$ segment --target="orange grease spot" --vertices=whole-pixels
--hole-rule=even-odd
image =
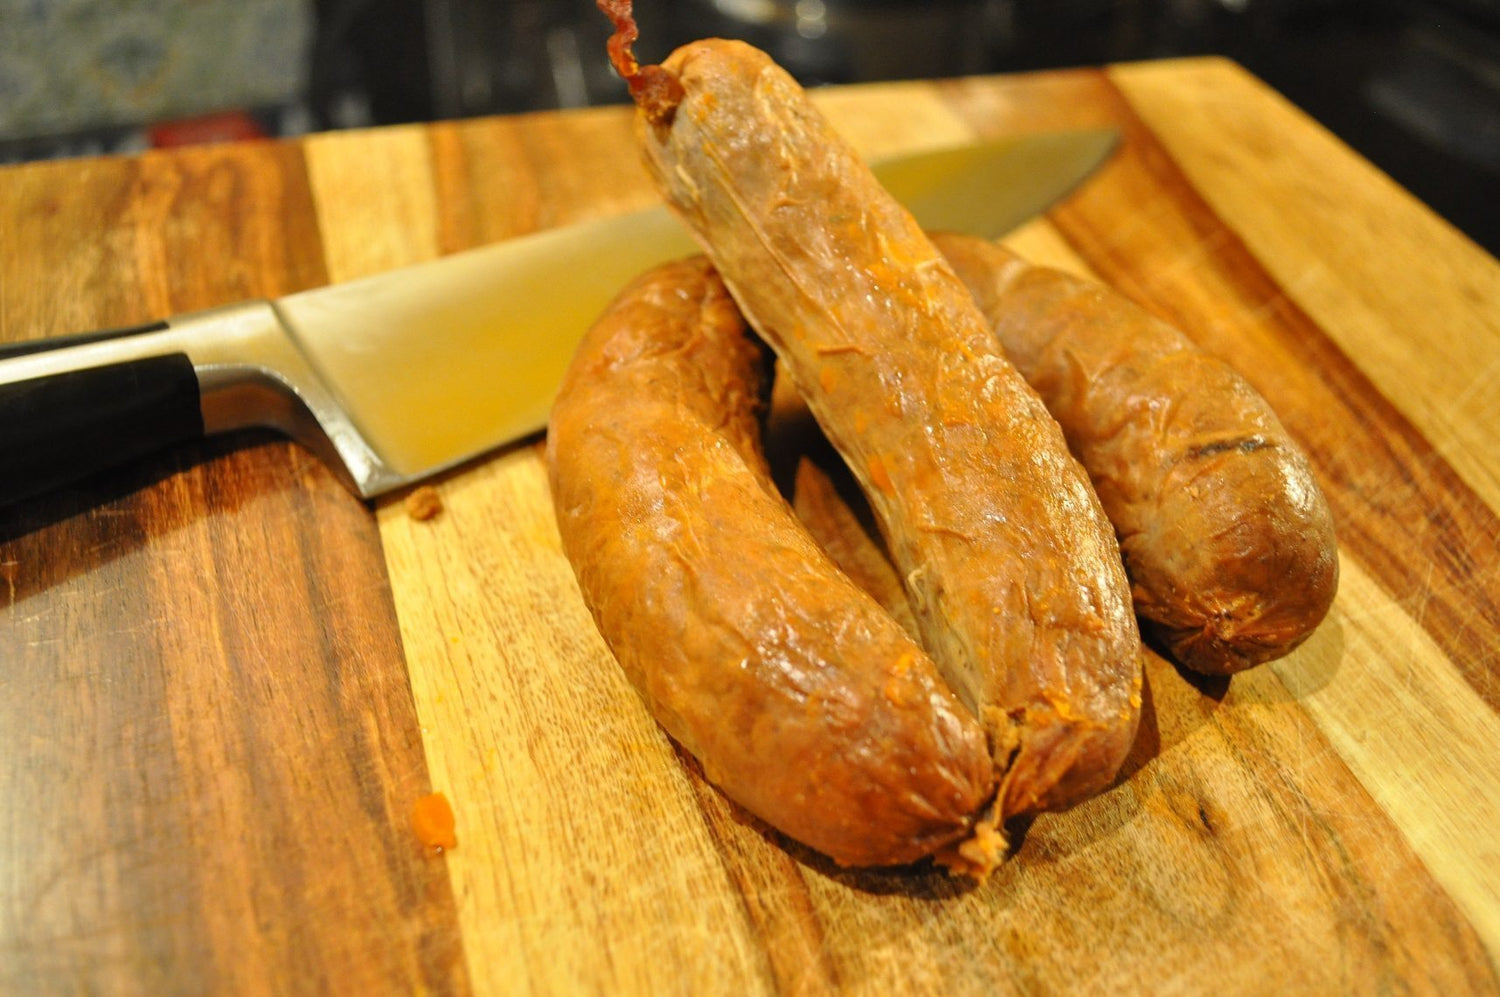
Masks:
[[[871,455],[867,461],[867,467],[870,479],[874,486],[885,493],[893,493],[894,487],[884,461],[877,455]]]
[[[456,847],[455,819],[450,804],[443,793],[437,792],[419,798],[413,806],[412,821],[415,834],[425,847],[440,850]]]

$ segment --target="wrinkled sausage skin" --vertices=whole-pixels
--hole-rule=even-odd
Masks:
[[[1286,654],[1304,640],[1327,614],[1337,590],[1338,557],[1331,514],[1304,455],[1259,393],[1230,366],[1202,351],[1185,336],[1105,286],[1030,263],[999,245],[969,236],[942,234],[933,239],[974,294],[1007,354],[1041,395],[1089,473],[1119,536],[1135,604],[1148,629],[1181,664],[1209,674],[1229,674]]]
[[[862,484],[905,583],[925,644],[960,697],[981,717],[1002,770],[1001,816],[1066,807],[1108,786],[1126,755],[1139,719],[1140,641],[1115,536],[1085,475],[1038,397],[1002,355],[972,298],[907,212],[890,197],[789,76],[758,50],[737,42],[707,40],[683,46],[660,66],[678,82],[672,107],[644,106],[637,123],[648,166],[668,201],[698,238],[753,326],[777,352],[820,425]]]
[[[654,270],[623,291],[583,341],[556,399],[547,440],[547,461],[563,546],[601,634],[663,728],[700,762],[709,781],[766,822],[845,865],[883,865],[910,862],[968,838],[995,794],[996,778],[983,730],[947,687],[927,655],[874,601],[845,577],[803,528],[772,484],[762,455],[757,418],[768,366],[719,279],[699,257]],[[983,876],[994,857],[981,855],[972,872]]]

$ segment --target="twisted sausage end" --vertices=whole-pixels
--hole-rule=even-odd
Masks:
[[[993,871],[1002,863],[1009,851],[1010,845],[1008,837],[993,807],[977,821],[970,836],[936,852],[933,857],[936,864],[956,876],[965,876],[975,879],[980,886],[984,885]]]
[[[677,107],[684,95],[682,85],[675,75],[659,66],[641,66],[631,48],[640,34],[632,12],[632,0],[596,0],[597,6],[613,23],[615,30],[607,43],[608,58],[618,74],[626,81],[631,97],[650,123],[657,126],[669,125]]]
[[[677,76],[660,66],[645,66],[636,75],[628,80],[631,95],[641,112],[649,123],[658,127],[670,126],[677,108],[684,96],[684,90]]]

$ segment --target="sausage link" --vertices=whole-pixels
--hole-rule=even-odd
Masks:
[[[827,472],[812,459],[804,455],[796,463],[792,509],[815,540],[856,585],[868,593],[911,635],[920,635],[899,576],[877,541],[867,533],[857,514],[846,501]]]
[[[758,433],[765,359],[717,276],[702,257],[657,268],[624,290],[585,338],[569,369],[550,418],[547,458],[561,540],[599,630],[658,721],[701,764],[709,781],[766,822],[845,865],[883,865],[909,862],[992,829],[979,818],[996,793],[996,778],[983,730],[947,687],[927,655],[875,602],[845,577],[799,523],[770,480]],[[982,876],[997,856],[969,848],[949,863]]]
[[[1141,675],[1139,638],[1115,536],[1081,467],[1075,462],[1055,421],[998,348],[971,296],[908,213],[886,193],[854,151],[833,131],[795,82],[763,53],[743,43],[710,39],[680,47],[659,68],[675,80],[673,101],[643,100],[637,126],[649,167],[666,199],[694,232],[750,322],[776,352],[825,433],[862,483],[905,583],[927,648],[959,695],[983,720],[1002,771],[1001,816],[1065,807],[1108,786],[1126,755],[1138,723]]]
[[[1205,353],[1183,334],[1102,285],[1030,263],[995,243],[969,236],[942,234],[932,238],[974,294],[1006,353],[1042,397],[1087,470],[1118,535],[1138,614],[1179,662],[1202,673],[1229,674],[1286,654],[1304,640],[1326,615],[1336,593],[1339,564],[1331,514],[1304,455],[1259,393],[1229,365]]]

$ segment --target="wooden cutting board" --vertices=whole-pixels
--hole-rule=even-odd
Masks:
[[[1229,680],[1191,679],[1153,660],[1141,736],[1120,785],[1073,811],[1036,820],[1014,858],[982,889],[928,870],[843,871],[770,831],[718,795],[652,723],[596,635],[560,551],[535,440],[441,479],[442,516],[417,523],[398,501],[368,509],[300,448],[264,435],[180,449],[0,514],[0,994],[689,993],[1500,992],[1500,431],[1500,265],[1244,72],[1220,60],[1190,60],[1023,76],[823,90],[819,103],[871,155],[989,135],[1109,123],[1124,130],[1124,148],[1083,190],[1010,240],[1037,259],[1095,275],[1176,324],[1247,374],[1309,450],[1336,513],[1342,549],[1342,591],[1329,621],[1291,658]],[[620,107],[0,169],[0,340],[119,325],[252,296],[276,295],[654,201]],[[441,856],[424,851],[409,828],[412,802],[437,787],[455,803],[460,844]]]

